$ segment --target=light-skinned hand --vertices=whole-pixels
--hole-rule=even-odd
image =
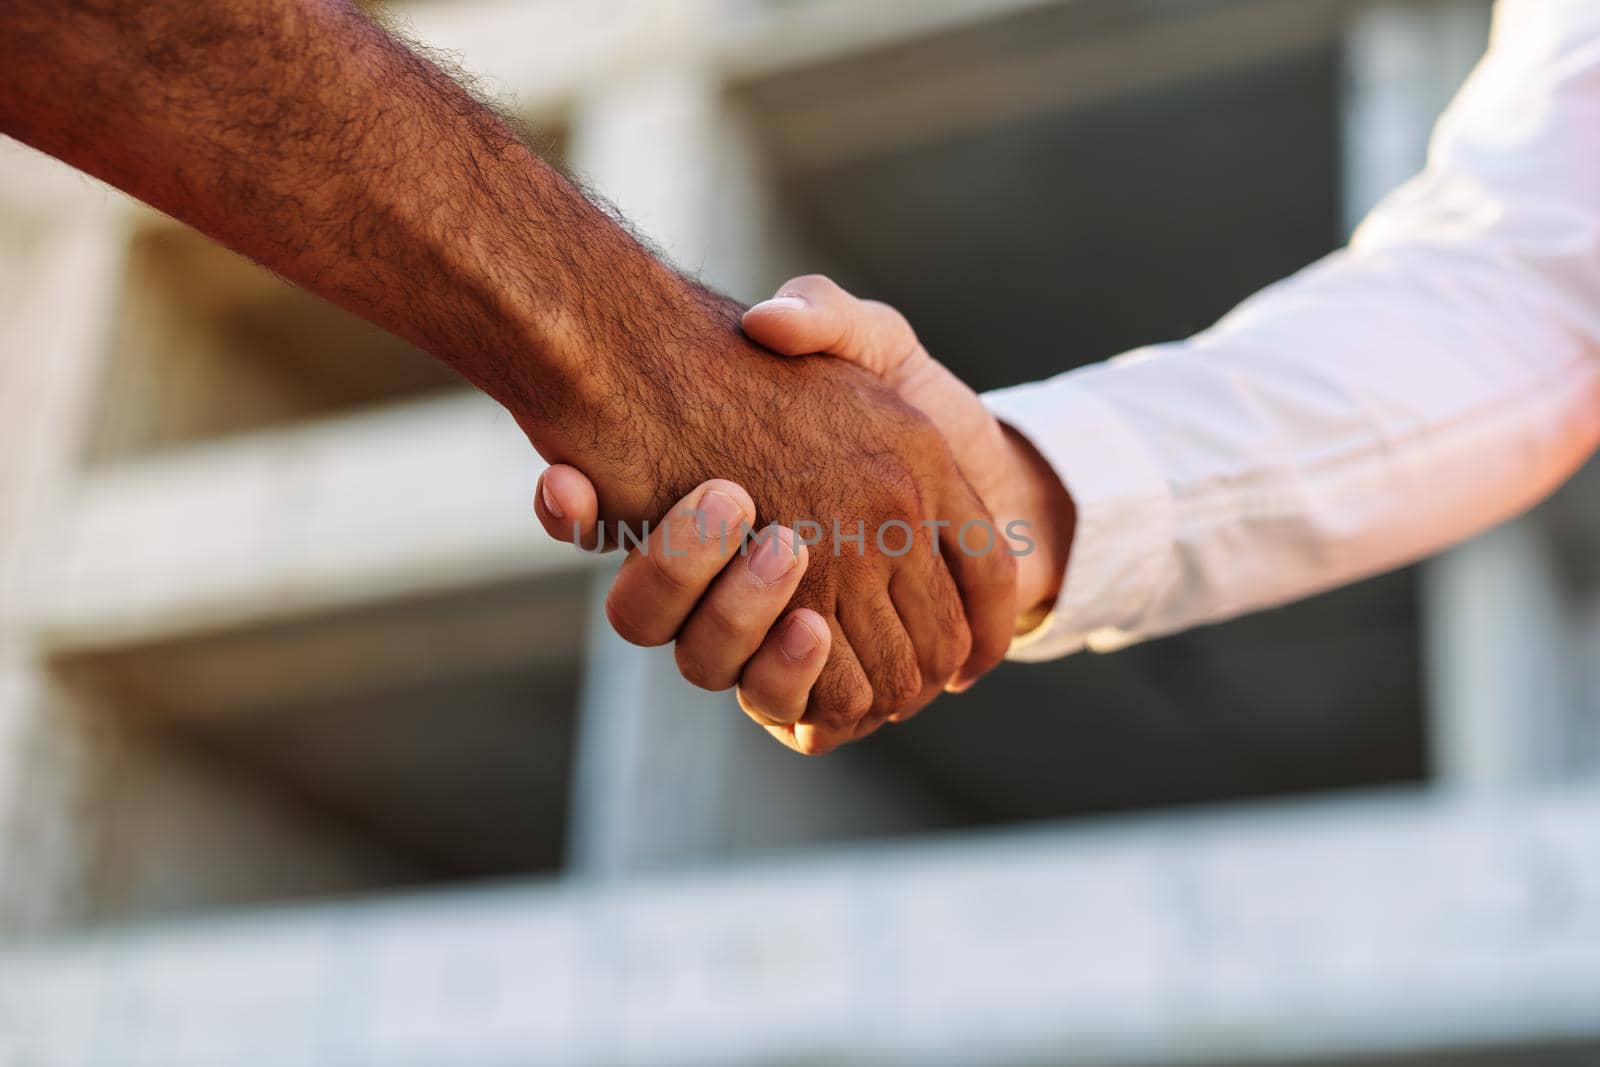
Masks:
[[[963,474],[992,513],[997,531],[1017,530],[1033,547],[1017,557],[1018,609],[1014,629],[1022,632],[1043,616],[1060,585],[1073,530],[1071,499],[1046,463],[1022,437],[996,421],[974,392],[928,353],[902,315],[885,304],[857,299],[823,276],[795,278],[745,314],[742,324],[751,338],[782,356],[821,354],[858,364],[928,416],[945,438]],[[826,647],[819,619],[800,609],[785,615],[777,587],[757,587],[750,573],[752,557],[712,545],[692,565],[677,561],[691,578],[670,589],[633,578],[626,563],[608,598],[608,612],[620,633],[639,644],[675,642],[679,666],[688,680],[705,688],[724,689],[737,684],[740,706],[777,738],[800,752],[828,751],[836,740],[864,737],[886,721],[904,721],[928,702],[920,699],[887,715],[864,717],[847,738],[815,731],[801,716]],[[592,544],[595,538],[595,493],[588,479],[573,467],[556,464],[541,477],[535,510],[549,533],[562,541]],[[707,482],[684,498],[688,504],[717,484],[727,493],[737,485]],[[950,678],[950,689],[964,689],[977,679],[974,675]],[[806,649],[808,637],[817,637],[824,650]],[[802,545],[797,570],[806,564]]]

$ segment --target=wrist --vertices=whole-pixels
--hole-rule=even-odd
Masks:
[[[537,451],[549,462],[575,465],[592,479],[600,496],[601,514],[611,521],[651,521],[698,480],[717,474],[732,477],[728,470],[710,470],[690,460],[697,453],[684,442],[718,436],[717,420],[733,400],[723,385],[738,356],[750,348],[738,326],[739,307],[656,263],[631,276],[627,297],[606,306],[573,307],[535,327],[531,335],[538,345],[533,373],[540,375],[535,388],[523,390],[511,412]],[[740,395],[754,402],[760,381],[739,374]]]
[[[1076,510],[1070,495],[1049,463],[1022,434],[1002,423],[1009,468],[1002,508],[996,511],[1005,523],[1019,521],[1028,524],[1017,529],[1032,542],[1017,557],[1018,608],[1015,632],[1024,634],[1038,626],[1053,607],[1064,579],[1076,524]]]
[[[625,246],[609,257],[620,291],[575,285],[555,296],[527,300],[511,310],[518,347],[523,354],[507,397],[500,397],[534,445],[549,460],[549,449],[604,450],[604,439],[612,430],[625,431],[671,374],[673,360],[681,361],[682,335],[696,325],[691,284],[638,249]]]
[[[543,433],[558,431],[563,423],[579,422],[588,430],[594,413],[616,406],[620,397],[646,392],[666,372],[675,347],[684,345],[682,333],[694,325],[691,285],[673,271],[645,255],[629,256],[625,247],[611,261],[630,260],[615,272],[626,274],[626,293],[586,290],[578,286],[553,298],[536,296],[510,311],[520,350],[524,352],[511,398],[505,403],[538,447]],[[671,335],[662,327],[674,326]]]

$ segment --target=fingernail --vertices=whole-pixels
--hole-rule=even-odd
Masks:
[[[556,503],[547,480],[541,484],[541,496],[546,509],[554,519],[562,519],[566,517],[563,509]]]
[[[967,680],[953,680],[945,686],[945,691],[949,694],[960,694],[970,690],[978,679],[969,679]]]
[[[749,559],[749,570],[759,583],[766,586],[774,585],[792,570],[797,562],[797,550],[792,535],[786,531],[780,534],[770,526],[759,538],[759,545]]]
[[[766,309],[783,310],[804,310],[809,306],[807,301],[802,297],[794,295],[780,295],[763,302],[759,306]]]
[[[786,626],[780,640],[780,646],[785,655],[792,660],[803,661],[818,647],[819,639],[810,626],[800,619],[793,619]]]
[[[719,491],[711,490],[702,496],[695,518],[699,535],[702,541],[726,539],[737,534],[743,513],[740,503],[727,494]]]

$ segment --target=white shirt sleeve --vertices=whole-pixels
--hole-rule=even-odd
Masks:
[[[1055,468],[1077,505],[1078,523],[1064,584],[1051,617],[1012,647],[1012,659],[1039,660],[1082,649],[1111,650],[1140,639],[1285,602],[1416,560],[1527,509],[1569,477],[1600,445],[1600,4],[1592,0],[1501,0],[1490,52],[1439,123],[1425,172],[1387,199],[1362,225],[1348,248],[1254,297],[1205,334],[985,397],[993,412],[1029,438]]]

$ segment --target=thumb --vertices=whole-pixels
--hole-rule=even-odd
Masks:
[[[601,549],[598,522],[598,497],[592,482],[580,471],[568,465],[555,464],[541,474],[535,495],[535,513],[551,538],[592,551]]]
[[[742,322],[745,332],[754,341],[782,356],[796,356],[822,353],[855,362],[853,350],[839,351],[847,332],[840,314],[831,306],[814,304],[799,295],[778,295],[745,311]]]
[[[919,347],[914,333],[902,315],[882,303],[860,300],[823,275],[807,275],[783,284],[775,297],[752,307],[743,317],[744,330],[751,339],[782,355],[824,354],[856,364],[879,378],[890,378]]]

